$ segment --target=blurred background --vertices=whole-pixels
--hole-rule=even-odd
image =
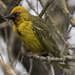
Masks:
[[[25,48],[24,48],[22,43],[21,42],[15,35],[12,30],[12,25],[14,24],[10,21],[6,20],[3,16],[4,16],[10,13],[10,12],[15,6],[20,5],[25,7],[32,15],[39,16],[39,15],[44,8],[48,1],[48,0],[0,0],[0,75],[59,75],[57,74],[62,75],[75,75],[75,66],[71,67],[73,68],[69,70],[63,70],[59,68],[54,65],[55,66],[51,68],[48,64],[43,63],[40,61],[36,60],[32,60],[24,56],[23,57],[24,53]],[[68,47],[66,47],[67,51],[68,54],[69,52],[69,55],[75,55],[75,27],[74,29],[75,25],[75,20],[74,22],[75,16],[75,0],[54,0],[52,1],[54,2],[50,4],[46,11],[48,11],[41,17],[49,24],[54,24],[54,26],[60,33],[67,43],[68,45]],[[63,49],[65,44],[64,43],[62,39],[58,36],[55,41],[56,41],[56,42],[60,49]],[[66,13],[66,7],[68,11],[73,16],[73,20],[71,22],[70,19],[70,15]],[[50,21],[49,19],[50,17]],[[65,51],[64,53],[66,53]],[[50,0],[51,1],[53,0]],[[54,34],[55,36],[55,33]]]

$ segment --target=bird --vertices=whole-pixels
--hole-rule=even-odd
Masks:
[[[26,50],[30,51],[34,54],[35,54],[39,55],[44,56],[49,54],[54,57],[61,57],[60,51],[54,39],[54,35],[53,37],[51,32],[50,25],[51,24],[46,24],[46,23],[43,19],[38,16],[34,16],[29,13],[29,11],[22,6],[15,6],[17,7],[13,8],[11,12],[6,16],[4,17],[6,18],[13,21],[13,31],[15,34],[21,41],[24,45],[26,49]],[[59,63],[58,65],[62,67],[62,68],[66,68],[68,69],[69,67]]]
[[[44,55],[49,53],[53,56],[57,56],[56,57],[60,56],[60,50],[59,50],[55,41],[53,38],[54,38],[51,33],[50,28],[48,24],[46,24],[44,20],[38,16],[34,16],[29,13],[29,11],[22,6],[15,6],[17,7],[13,8],[9,15],[6,16],[6,18],[12,20],[14,24],[13,25],[13,31],[16,35],[22,42],[27,50],[32,52],[32,53],[40,55]]]

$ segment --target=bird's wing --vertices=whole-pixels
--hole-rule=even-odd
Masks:
[[[52,53],[53,56],[59,56],[60,52],[56,44],[56,43],[51,34],[50,27],[49,29],[48,25],[45,24],[44,21],[43,21],[40,19],[36,19],[32,21],[33,23],[32,28],[35,34],[39,40],[47,50],[51,53]]]

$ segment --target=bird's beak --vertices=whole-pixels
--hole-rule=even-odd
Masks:
[[[7,19],[14,19],[16,17],[12,14],[10,14],[4,17]]]

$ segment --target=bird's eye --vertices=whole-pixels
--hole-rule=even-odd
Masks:
[[[15,18],[16,17],[19,16],[19,13],[14,13]]]

